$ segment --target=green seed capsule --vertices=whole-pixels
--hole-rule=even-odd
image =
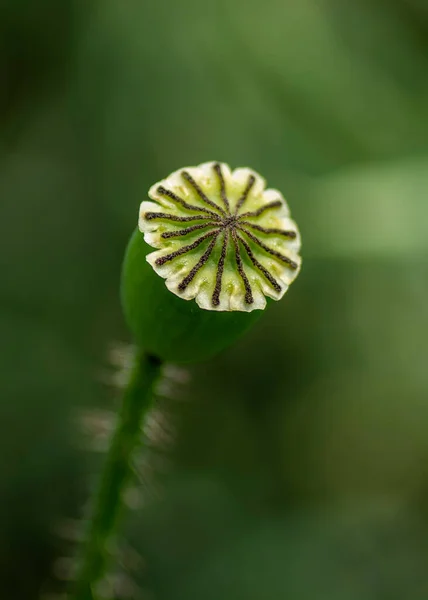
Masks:
[[[300,237],[295,223],[290,219],[288,207],[280,192],[265,188],[265,181],[256,173],[248,169],[237,169],[232,172],[226,164],[206,163],[198,167],[182,169],[152,187],[148,193],[153,202],[143,201],[140,208],[139,229],[132,236],[124,261],[122,277],[122,301],[126,319],[138,343],[145,349],[162,359],[178,362],[190,362],[204,359],[222,350],[243,333],[258,317],[266,305],[266,297],[279,300],[300,271]]]

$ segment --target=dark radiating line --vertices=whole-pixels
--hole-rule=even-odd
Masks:
[[[217,220],[220,220],[220,216],[216,213],[210,210],[203,207],[192,205],[188,203],[173,192],[167,189],[160,185],[157,189],[158,193],[169,198],[178,203],[188,210],[191,210],[205,213],[209,215]]]
[[[207,204],[213,208],[217,210],[223,215],[225,216],[226,214],[224,210],[214,202],[207,197],[206,195],[194,179],[187,171],[182,171],[181,174],[184,179],[193,187],[201,199]]]
[[[240,215],[241,218],[246,217],[256,217],[260,216],[264,212],[273,208],[281,207],[283,205],[282,204],[281,200],[277,200],[268,203],[258,209],[254,211],[247,212]]]
[[[221,168],[221,164],[217,163],[214,165],[214,169],[216,172],[220,182],[220,194],[225,207],[227,213],[230,214],[230,208],[229,201],[227,197],[226,192],[225,182]]]
[[[275,234],[290,238],[291,239],[295,239],[297,235],[295,231],[289,230],[285,230],[277,228],[268,228],[246,221],[239,220],[240,224],[258,231],[268,234]]]
[[[172,260],[179,256],[184,254],[198,247],[205,240],[210,237],[214,235],[218,235],[218,231],[210,231],[203,235],[191,244],[184,246],[178,250],[157,259],[156,258],[155,265],[161,266],[167,262]]]
[[[228,229],[225,229],[224,234],[223,242],[220,256],[217,268],[216,277],[215,287],[212,296],[212,305],[217,307],[220,303],[220,298],[222,283],[222,278],[223,274],[227,248],[229,233]]]
[[[242,260],[240,253],[236,230],[232,230],[232,236],[235,249],[235,253],[236,261],[238,272],[243,282],[245,289],[245,300],[247,304],[253,304],[254,300],[251,286],[244,270]]]
[[[298,267],[297,263],[292,260],[286,256],[275,250],[271,248],[266,245],[260,240],[250,232],[240,226],[237,227],[246,234],[249,238],[266,252],[272,256],[285,263],[292,269],[297,269]]]
[[[191,226],[183,229],[174,231],[166,232],[162,233],[161,236],[164,239],[175,238],[184,236],[195,231],[203,229],[209,227],[218,227],[219,224],[215,222],[209,222],[208,222]]]
[[[278,282],[276,280],[270,273],[255,257],[250,247],[244,239],[238,236],[239,241],[242,243],[251,261],[257,269],[259,269],[269,282],[275,290],[279,293],[282,289]]]
[[[208,217],[205,215],[197,215],[184,217],[165,213],[157,212],[147,212],[144,216],[145,220],[150,220],[159,219],[168,220],[179,223],[182,222],[188,222],[207,219]]]
[[[242,206],[246,200],[256,180],[254,176],[255,175],[250,175],[245,189],[244,190],[242,195],[238,201],[235,210],[235,214],[237,214],[239,210]]]
[[[184,291],[194,278],[197,273],[205,264],[209,258],[212,252],[218,237],[219,232],[217,231],[214,238],[210,243],[207,249],[196,264],[191,270],[188,275],[184,278],[178,286],[179,291]]]

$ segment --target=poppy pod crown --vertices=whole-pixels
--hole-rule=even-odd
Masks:
[[[227,164],[206,163],[197,167],[181,169],[155,185],[148,191],[152,202],[143,201],[140,208],[139,228],[148,244],[158,250],[148,255],[147,259],[155,271],[164,279],[169,290],[183,299],[195,300],[201,309],[224,311],[249,311],[265,308],[266,296],[279,301],[300,270],[300,237],[296,224],[291,220],[288,207],[281,193],[273,189],[266,189],[264,178],[246,167],[231,171]]]

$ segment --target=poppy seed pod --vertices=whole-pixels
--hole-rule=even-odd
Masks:
[[[125,317],[138,343],[145,349],[161,359],[179,362],[190,362],[205,359],[229,345],[257,319],[266,305],[266,297],[277,300],[283,296],[300,270],[300,237],[296,224],[291,220],[287,204],[279,191],[265,188],[265,180],[249,168],[240,168],[233,171],[226,164],[209,162],[196,167],[180,169],[148,190],[151,201],[143,201],[140,208],[138,228],[130,240],[123,265],[121,293]]]

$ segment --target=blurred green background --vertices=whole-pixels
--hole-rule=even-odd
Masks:
[[[168,383],[170,390],[159,390],[159,414],[152,427],[150,448],[139,460],[139,480],[128,496],[129,510],[121,531],[119,559],[103,594],[119,599],[202,600],[428,600],[428,200],[428,6],[425,0],[237,0],[145,2],[141,0],[0,0],[0,329],[1,351],[0,458],[0,599],[62,598],[78,543],[80,518],[104,455],[101,449],[120,396],[109,383],[115,372],[108,351],[129,340],[118,302],[118,282],[124,247],[136,221],[138,207],[150,184],[180,167],[215,159],[256,169],[285,194],[303,234],[305,267],[284,301],[274,305],[246,338],[214,361],[191,368],[189,383]]]

